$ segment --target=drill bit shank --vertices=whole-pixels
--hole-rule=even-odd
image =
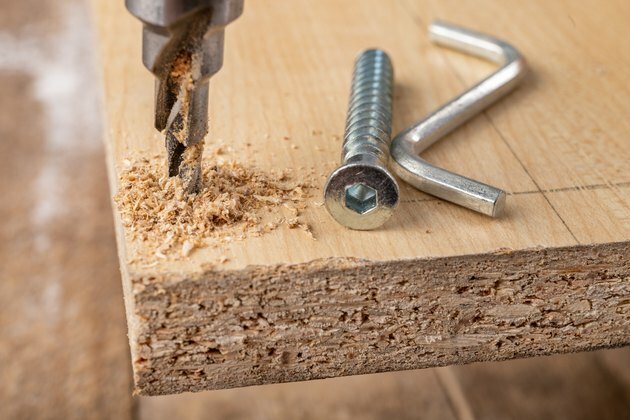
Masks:
[[[200,189],[203,140],[208,130],[208,80],[221,68],[223,60],[224,27],[242,13],[243,0],[126,0],[127,9],[144,23],[143,36],[143,63],[156,76],[155,93],[155,127],[165,134],[165,143],[169,176],[180,176],[187,192],[194,193]]]

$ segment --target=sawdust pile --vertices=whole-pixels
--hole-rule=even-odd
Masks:
[[[162,158],[156,156],[151,159],[144,158],[133,161],[126,160],[124,169],[121,174],[118,192],[114,198],[128,235],[134,240],[143,240],[142,249],[148,253],[140,257],[180,258],[188,256],[194,249],[213,244],[229,242],[270,232],[283,225],[292,229],[299,228],[310,234],[308,226],[301,221],[299,216],[305,207],[310,185],[304,182],[295,181],[288,171],[276,172],[264,172],[230,160],[215,159],[203,162],[201,190],[195,194],[186,194],[180,177],[168,177]]]

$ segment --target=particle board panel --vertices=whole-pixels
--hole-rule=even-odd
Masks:
[[[591,142],[592,119],[569,118],[561,104],[571,99],[571,106],[594,115],[606,111],[622,113],[623,106],[599,109],[593,101],[598,92],[620,92],[614,100],[626,104],[625,87],[615,73],[596,84],[587,83],[587,72],[599,63],[615,63],[626,46],[616,43],[616,49],[585,48],[571,55],[575,35],[564,15],[547,13],[546,2],[512,3],[487,1],[479,8],[471,1],[448,9],[438,2],[320,1],[248,2],[244,16],[227,28],[224,68],[211,82],[209,143],[229,143],[230,157],[268,170],[274,168],[313,169],[318,182],[304,215],[317,240],[297,230],[281,229],[264,236],[197,250],[185,261],[156,260],[147,266],[131,260],[144,244],[130,240],[117,218],[117,233],[137,391],[148,395],[488,360],[627,344],[630,340],[623,302],[628,296],[628,201],[598,208],[597,223],[590,223],[582,208],[568,203],[587,198],[590,187],[627,194],[628,128],[619,114],[601,116],[601,132],[617,133],[614,140],[604,135]],[[404,187],[399,211],[383,229],[371,232],[351,232],[335,224],[320,204],[322,180],[337,163],[353,59],[365,47],[380,46],[391,54],[396,71],[395,130],[400,129],[458,92],[467,83],[489,72],[492,67],[431,46],[425,34],[427,21],[436,16],[504,37],[523,50],[532,65],[532,75],[517,92],[427,152],[430,160],[509,191],[507,216],[494,221]],[[93,1],[105,88],[106,132],[112,192],[116,190],[121,162],[132,155],[160,153],[162,140],[152,127],[153,79],[140,63],[140,25],[117,2]],[[611,2],[596,8],[623,29],[624,4]],[[591,23],[579,35],[580,42],[597,41],[600,33]],[[548,38],[525,28],[537,21],[548,23]],[[574,7],[571,18],[591,22],[587,7]],[[227,256],[225,265],[207,265]],[[494,18],[510,14],[509,24]]]

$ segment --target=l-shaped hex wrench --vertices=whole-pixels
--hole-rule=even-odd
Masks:
[[[515,48],[503,41],[490,36],[447,23],[438,21],[431,24],[429,28],[430,38],[437,44],[455,49],[502,65],[497,71],[396,136],[391,144],[390,153],[393,158],[393,170],[401,179],[422,191],[462,206],[493,217],[501,215],[505,202],[505,192],[497,188],[432,165],[418,156],[421,152],[508,93],[521,81],[526,72],[526,61]]]

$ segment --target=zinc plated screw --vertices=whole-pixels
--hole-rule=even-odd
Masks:
[[[398,203],[399,189],[396,181],[387,168],[391,135],[392,98],[393,84],[393,70],[390,58],[384,51],[377,49],[369,49],[360,54],[355,63],[342,154],[342,165],[332,172],[327,181],[324,194],[324,200],[326,208],[336,221],[349,228],[359,230],[370,230],[379,227],[389,219]]]

